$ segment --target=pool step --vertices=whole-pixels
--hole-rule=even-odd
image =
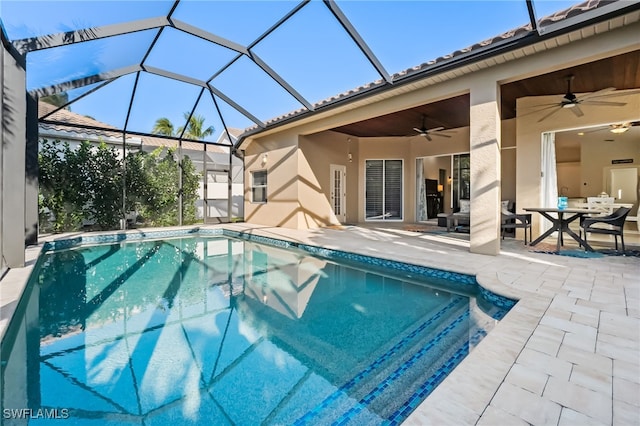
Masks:
[[[466,347],[452,346],[452,342],[468,340],[468,327],[458,327],[469,320],[469,303],[459,302],[442,317],[427,320],[428,326],[416,328],[366,368],[325,398],[322,402],[311,408],[295,422],[296,425],[315,424],[377,423],[406,417],[406,409],[412,410],[425,397],[421,394],[430,392],[446,375],[466,354]]]

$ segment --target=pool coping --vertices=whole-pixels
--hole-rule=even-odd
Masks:
[[[519,246],[516,251],[504,250],[497,257],[470,253],[468,244],[449,245],[446,250],[437,249],[444,239],[408,232],[370,230],[356,227],[352,230],[297,230],[242,224],[201,225],[199,229],[224,229],[293,242],[333,248],[364,255],[380,255],[398,261],[473,275],[481,286],[496,294],[520,300],[510,311],[463,361],[403,423],[409,425],[440,424],[552,424],[578,422],[610,424],[614,419],[640,420],[640,363],[638,359],[640,315],[640,263],[630,258],[582,259],[525,252]],[[2,304],[13,275],[22,276],[25,285],[35,259],[42,248],[42,244],[27,249],[28,266],[11,271],[2,280]],[[610,366],[599,380],[610,384],[603,391],[601,383],[587,383],[582,370],[604,359]],[[43,242],[69,237],[63,234],[42,238]],[[619,389],[631,390],[611,396],[611,383]],[[603,296],[603,291],[618,292],[615,300]],[[149,229],[118,232],[138,233],[155,231]],[[393,251],[399,247],[406,247],[408,240],[411,250]],[[581,287],[589,287],[591,292],[584,292]],[[195,227],[171,228],[191,230]],[[598,341],[591,335],[596,332]]]

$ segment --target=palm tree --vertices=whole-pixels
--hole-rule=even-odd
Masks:
[[[60,107],[67,104],[69,102],[68,93],[64,92],[63,92],[51,95],[40,98],[40,100],[44,102],[55,106]],[[66,109],[70,110],[69,106]]]
[[[195,114],[190,117],[191,113],[185,111],[184,116],[189,122],[184,133],[183,137],[187,139],[202,140],[215,132],[215,128],[211,126],[204,128],[204,123],[205,119],[204,116]],[[164,117],[157,119],[151,133],[169,136],[180,136],[184,130],[184,126],[179,127],[174,133],[174,126],[168,118]]]
[[[184,113],[184,117],[189,120],[186,130],[183,137],[188,139],[201,140],[214,133],[215,130],[213,126],[210,126],[205,129],[204,126],[204,116],[195,114],[189,117],[190,113]],[[181,134],[184,128],[185,127],[180,127],[177,133]]]
[[[174,136],[174,127],[170,120],[165,117],[157,119],[151,132],[157,134],[168,136]]]

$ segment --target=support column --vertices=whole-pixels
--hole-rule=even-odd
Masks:
[[[470,96],[470,144],[471,218],[470,252],[474,253],[496,255],[500,253],[500,213],[501,189],[501,161],[500,157],[501,141],[501,134],[499,109],[500,103],[498,82],[484,79],[478,81],[471,87]]]
[[[229,151],[227,173],[227,185],[228,183],[227,194],[228,197],[227,202],[227,206],[228,212],[227,223],[232,223],[232,219],[233,215],[232,213],[233,205],[232,193],[233,167],[232,157],[233,155],[233,151],[231,147],[229,147]]]
[[[2,94],[2,114],[0,126],[0,138],[2,153],[2,185],[0,193],[2,198],[2,206],[1,217],[2,233],[1,238],[3,247],[2,254],[9,268],[23,267],[25,263],[25,179],[26,123],[27,112],[26,103],[26,78],[25,65],[5,49],[2,49],[2,76],[0,90]]]
[[[207,143],[203,143],[203,183],[202,181],[203,189],[203,224],[207,224],[207,219],[209,210],[208,199],[208,160]]]
[[[4,197],[3,193],[4,183],[4,163],[3,159],[4,133],[3,127],[4,125],[4,115],[5,103],[4,98],[0,95],[0,278],[3,276],[7,268],[3,252],[4,242],[4,219],[3,211]],[[4,31],[0,30],[0,36],[2,43],[0,53],[0,93],[1,95],[4,79],[5,72],[4,68],[5,58],[5,44],[9,44],[7,40],[5,40]]]
[[[181,137],[178,142],[178,225],[183,226],[183,166],[182,141]]]

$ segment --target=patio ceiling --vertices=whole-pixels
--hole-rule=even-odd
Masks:
[[[478,1],[461,6],[455,2],[353,2],[338,0],[283,2],[164,1],[122,2],[117,9],[109,2],[27,2],[8,0],[2,3],[3,40],[7,40],[26,61],[28,91],[38,97],[61,93],[68,97],[64,106],[130,133],[149,135],[157,118],[170,117],[176,128],[183,128],[192,116],[202,117],[217,130],[203,142],[216,144],[222,132],[244,128],[246,136],[382,91],[389,90],[445,70],[451,70],[518,49],[570,31],[640,11],[640,2],[592,0],[579,4],[571,0],[553,4],[563,10],[549,9],[551,1],[525,0],[518,2],[482,2],[483,20],[477,20]],[[451,128],[468,125],[468,96],[461,96],[336,129],[357,136],[405,136],[426,117],[426,126]],[[574,91],[579,92],[614,86],[619,89],[640,86],[632,70],[638,65],[637,53],[570,70],[576,77]],[[564,71],[512,83],[503,86],[503,118],[513,117],[516,97],[565,93]],[[420,16],[439,16],[425,29]],[[448,20],[437,14],[455,15],[459,25],[447,25]],[[405,60],[389,59],[400,50]],[[414,27],[420,32],[408,37]],[[448,45],[451,40],[463,45]],[[241,134],[235,146],[245,138]],[[170,137],[180,139],[180,133]]]
[[[501,116],[503,120],[516,118],[516,99],[529,96],[562,95],[567,91],[567,76],[573,74],[572,91],[576,93],[587,93],[611,87],[619,90],[640,88],[640,49],[631,52],[521,80],[508,83],[501,86]],[[412,127],[420,127],[422,114],[426,116],[426,127],[431,128],[435,127],[454,128],[469,126],[469,95],[462,95],[409,109],[335,128],[331,130],[357,137],[413,136]]]

